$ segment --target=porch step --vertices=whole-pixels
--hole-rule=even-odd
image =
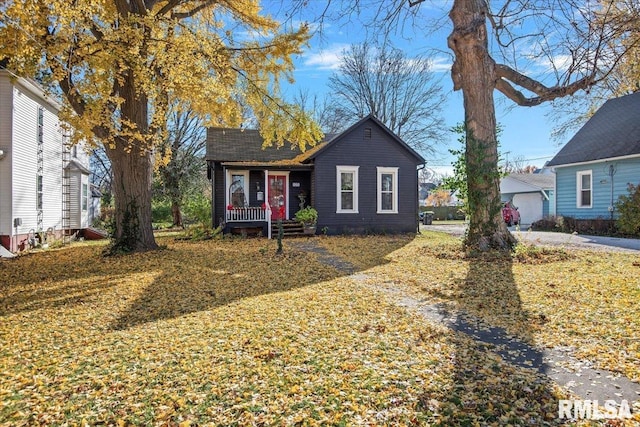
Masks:
[[[286,220],[282,221],[284,236],[286,237],[290,237],[305,236],[303,226],[300,222],[293,220]],[[272,238],[277,238],[278,232],[278,225],[277,221],[272,223]]]

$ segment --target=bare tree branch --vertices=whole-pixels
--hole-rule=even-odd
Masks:
[[[496,89],[520,106],[533,106],[562,97],[571,95],[579,90],[587,88],[593,84],[595,80],[595,73],[567,85],[548,88],[538,81],[518,72],[512,68],[502,64],[496,64],[495,67],[497,77],[496,84]],[[509,82],[512,82],[518,86],[522,87],[538,95],[537,97],[527,97],[521,92],[515,89]]]

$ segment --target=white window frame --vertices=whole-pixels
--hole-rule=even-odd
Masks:
[[[336,213],[346,213],[355,214],[359,213],[358,208],[358,192],[359,194],[358,186],[358,176],[359,166],[340,166],[336,166]],[[341,177],[342,173],[349,173],[353,174],[353,209],[342,209],[342,198]]]
[[[43,208],[44,193],[43,191],[44,181],[44,177],[42,174],[38,173],[36,175],[36,209],[38,210],[42,210]]]
[[[576,174],[576,207],[579,209],[587,209],[592,208],[593,204],[593,196],[594,198],[593,189],[593,175],[592,170],[585,170],[583,171],[578,171]],[[582,200],[582,191],[587,190],[582,188],[582,177],[588,175],[590,178],[590,185],[589,189],[590,197],[590,202],[588,205],[584,204]]]
[[[249,202],[249,170],[227,170],[227,175],[226,192],[225,199],[226,201],[225,206],[227,206],[231,203],[230,196],[230,188],[232,184],[232,175],[244,175],[243,191],[244,189],[245,201],[244,199],[245,207]]]
[[[398,167],[377,167],[377,214],[398,214]],[[382,209],[382,196],[383,192],[382,185],[382,175],[392,175],[392,209]]]
[[[88,211],[88,201],[89,197],[88,190],[88,184],[86,183],[82,183],[81,186],[81,210],[84,212]]]

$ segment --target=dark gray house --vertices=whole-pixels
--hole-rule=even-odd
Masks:
[[[415,232],[418,226],[417,168],[425,162],[424,158],[410,147],[375,117],[369,115],[338,135],[326,135],[325,140],[303,153],[296,149],[270,147],[262,150],[262,139],[257,130],[209,128],[207,132],[207,147],[206,158],[212,186],[212,210],[214,227],[222,225],[226,233],[241,230],[260,230],[264,236],[271,236],[272,224],[278,219],[291,220],[303,204],[313,206],[318,212],[317,231],[329,234],[396,233]]]

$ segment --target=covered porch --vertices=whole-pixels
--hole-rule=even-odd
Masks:
[[[245,162],[221,162],[212,164],[212,208],[214,227],[222,226],[223,232],[238,234],[260,234],[269,238],[273,235],[273,224],[280,220],[287,222],[292,219],[300,208],[311,204],[311,177],[312,169],[310,165],[252,164]]]

